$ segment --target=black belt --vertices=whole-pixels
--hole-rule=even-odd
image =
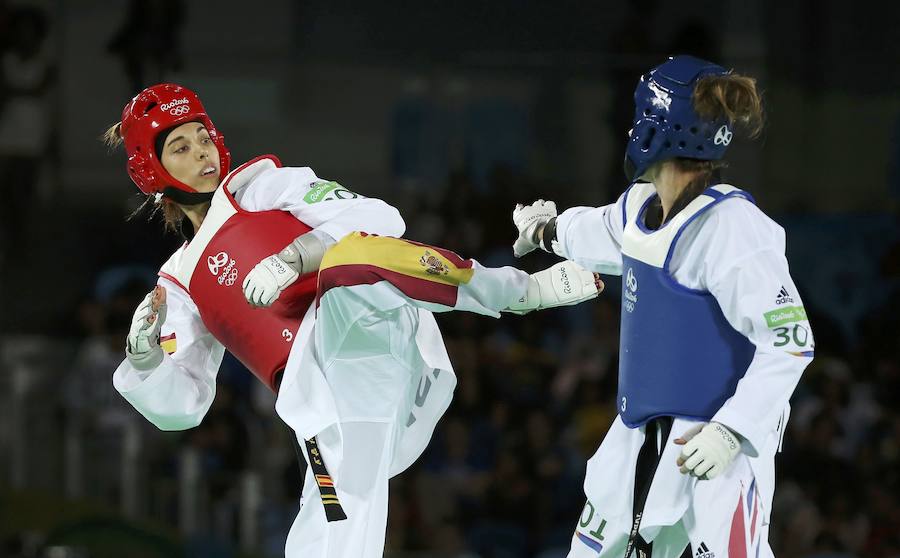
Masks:
[[[299,444],[295,430],[290,429],[290,437],[299,461],[298,465],[300,470],[301,486],[304,482],[307,464],[307,460],[311,467],[320,495],[328,522],[338,521],[348,519],[340,503],[334,484],[320,453],[315,437],[304,441],[306,448],[306,460]],[[276,390],[280,387],[281,373],[276,374]]]
[[[327,520],[330,522],[348,519],[340,504],[333,481],[321,457],[317,444],[316,438],[314,437],[305,441],[307,453],[314,477],[319,488],[320,495],[324,508]]]
[[[635,469],[635,477],[633,511],[633,522],[625,552],[624,558],[630,558],[631,554],[636,551],[637,558],[649,558],[652,554],[652,544],[645,541],[639,534],[639,529],[644,509],[651,485],[670,434],[673,422],[672,417],[661,417],[649,421],[645,427],[645,440],[639,451]]]

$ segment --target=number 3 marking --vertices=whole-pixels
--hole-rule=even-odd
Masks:
[[[799,324],[795,324],[793,328],[783,327],[774,328],[774,330],[778,338],[774,345],[776,347],[782,347],[788,344],[793,340],[794,344],[799,347],[805,347],[808,341],[809,333],[807,329]]]

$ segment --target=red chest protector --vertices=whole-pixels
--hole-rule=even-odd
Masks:
[[[246,301],[242,289],[243,279],[262,259],[280,251],[295,238],[312,229],[288,212],[278,210],[253,212],[239,207],[229,189],[241,188],[261,172],[281,165],[273,156],[263,156],[253,160],[235,170],[217,190],[203,223],[195,236],[185,248],[180,260],[166,265],[160,275],[177,282],[187,291],[196,305],[204,325],[217,340],[266,385],[274,390],[276,375],[285,367],[295,335],[304,315],[316,296],[317,273],[310,273],[302,276],[285,290],[270,308],[254,308]]]

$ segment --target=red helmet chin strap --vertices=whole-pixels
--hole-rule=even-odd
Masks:
[[[231,159],[223,138],[208,116],[198,96],[191,90],[176,84],[165,83],[152,86],[142,91],[125,106],[122,113],[121,130],[126,150],[128,174],[140,190],[146,194],[163,194],[180,203],[179,198],[186,200],[202,199],[188,204],[201,203],[208,200],[211,194],[201,193],[170,175],[163,166],[155,149],[155,143],[158,135],[187,122],[199,122],[205,127],[219,154],[220,165],[219,176],[224,177],[229,171]]]

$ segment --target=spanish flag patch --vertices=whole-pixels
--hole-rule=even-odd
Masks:
[[[177,349],[177,342],[176,335],[174,332],[171,334],[160,338],[160,346],[166,353],[170,355],[174,353]]]
[[[320,265],[318,293],[319,299],[331,288],[371,284],[387,281],[410,298],[452,307],[456,304],[459,286],[469,282],[474,272],[472,260],[463,259],[452,251],[407,240],[356,232],[348,235],[327,251]]]
[[[320,495],[327,521],[329,522],[345,520],[347,517],[340,503],[333,480],[329,474],[318,448],[316,438],[314,437],[305,441],[310,466],[318,486]]]
[[[330,476],[326,475],[315,475],[318,486],[323,487],[333,487],[334,485],[333,481]]]

